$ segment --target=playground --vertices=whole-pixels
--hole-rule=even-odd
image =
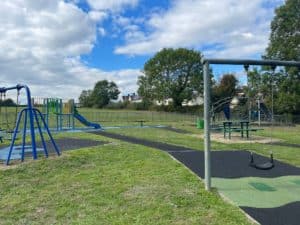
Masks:
[[[195,159],[203,159],[203,139],[190,135],[202,131],[184,123],[177,123],[176,128],[188,132],[184,134],[160,128],[131,128],[128,135],[128,128],[112,129],[108,131],[103,135],[82,132],[68,133],[70,132],[53,134],[62,152],[60,158],[54,155],[47,160],[41,159],[34,162],[28,159],[23,164],[15,164],[12,168],[2,165],[1,178],[1,199],[1,216],[4,224],[22,221],[37,221],[37,223],[68,223],[72,217],[79,223],[88,221],[92,224],[100,220],[110,224],[119,221],[125,221],[129,224],[138,221],[144,224],[167,224],[184,220],[191,224],[197,224],[201,220],[215,224],[251,224],[235,205],[252,206],[259,203],[264,210],[270,210],[271,207],[286,204],[290,199],[297,199],[297,196],[289,195],[289,199],[278,198],[264,203],[273,204],[263,206],[260,193],[269,195],[282,193],[286,186],[295,193],[297,189],[297,176],[283,176],[289,173],[294,174],[298,171],[294,167],[282,168],[276,166],[276,171],[272,170],[263,173],[275,176],[280,175],[280,178],[251,178],[252,174],[247,172],[246,177],[236,174],[237,178],[230,178],[219,173],[218,177],[213,178],[213,186],[218,188],[222,194],[231,196],[231,191],[235,191],[234,205],[224,202],[216,192],[207,195],[203,185],[194,174],[171,157],[180,158],[184,150]],[[223,158],[238,161],[238,165],[248,170],[248,152],[240,152],[240,144],[225,144],[213,142],[212,147],[219,150],[223,150],[216,160]],[[300,166],[299,148],[276,146],[272,146],[274,156],[281,161],[296,166]],[[288,143],[300,144],[296,138],[300,127],[283,128],[287,134],[283,139]],[[270,147],[263,144],[254,144],[242,147],[267,156],[268,157]],[[264,183],[272,191],[259,191],[252,186],[248,186],[249,183]],[[199,176],[203,178],[203,164],[193,170],[196,175],[199,170]],[[234,175],[233,171],[243,173],[243,170],[227,167],[228,173]],[[139,144],[129,143],[127,136],[140,140]],[[68,145],[77,151],[63,151]],[[231,152],[225,157],[228,149],[234,149],[238,152]],[[162,148],[172,150],[169,152],[156,150]],[[227,161],[218,165],[229,166]],[[279,169],[286,174],[276,174]],[[84,140],[84,145],[80,142],[74,140]],[[16,207],[22,211],[13,211]],[[94,144],[85,147],[90,142]],[[288,212],[293,213],[289,207]],[[201,210],[205,206],[205,211]]]
[[[287,123],[281,126],[275,122],[273,108],[269,109],[272,115],[263,120],[259,110],[258,117],[252,118],[250,104],[238,105],[247,107],[243,116],[239,112],[239,120],[234,119],[234,106],[224,111],[224,119],[216,121],[215,115],[212,118],[211,104],[208,92],[209,82],[205,71],[205,83],[204,115],[195,117],[183,116],[181,122],[178,115],[169,114],[175,118],[168,120],[155,120],[156,114],[141,113],[137,116],[127,114],[127,118],[119,116],[117,121],[110,120],[110,126],[105,126],[101,123],[101,111],[92,113],[97,119],[91,119],[90,115],[76,108],[74,101],[70,100],[66,102],[58,98],[32,99],[29,87],[20,85],[0,89],[0,93],[17,92],[17,103],[20,95],[25,92],[26,105],[1,108],[3,129],[0,157],[3,163],[0,176],[1,209],[0,214],[4,224],[30,223],[35,220],[36,224],[45,223],[87,223],[92,224],[101,221],[108,224],[130,224],[134,223],[145,224],[199,224],[199,220],[206,224],[259,224],[292,225],[298,223],[300,180],[300,158],[299,125]],[[274,64],[295,66],[292,62],[256,61],[246,61],[256,65],[270,65]],[[226,63],[228,61],[208,60],[203,62],[207,72],[208,63]],[[11,118],[12,122],[8,123],[8,112],[15,112]],[[229,61],[228,63],[245,64],[245,61]],[[11,136],[7,136],[9,127]]]

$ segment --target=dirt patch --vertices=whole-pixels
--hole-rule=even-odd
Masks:
[[[247,139],[248,138],[242,138],[238,136],[231,136],[231,139],[225,138],[224,139],[223,133],[211,133],[211,140],[214,141],[227,144],[238,143],[266,143],[264,144],[271,143],[278,143],[282,142],[282,140],[268,137],[264,137],[252,135]],[[204,135],[202,134],[193,134],[191,136],[200,138],[204,139]]]

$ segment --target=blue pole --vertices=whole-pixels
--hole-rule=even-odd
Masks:
[[[48,153],[44,138],[40,125],[36,111],[36,109],[33,109],[34,114],[38,129],[41,139],[44,150],[45,156],[48,157]]]
[[[42,116],[41,112],[37,109],[35,109],[38,114],[40,115],[42,122],[43,123],[49,137],[52,143],[57,154],[58,155],[60,155],[60,152],[50,132],[48,127],[45,122],[44,118]]]
[[[27,110],[25,110],[24,125],[23,130],[22,145],[22,152],[21,159],[22,163],[24,161],[25,147],[26,137],[27,121]]]
[[[13,137],[11,142],[8,156],[6,161],[6,165],[9,165],[9,163],[11,156],[14,146],[17,135],[17,133],[19,126],[21,118],[21,117],[23,113],[26,109],[23,109],[19,114],[16,122],[16,126],[14,130]]]
[[[30,89],[25,85],[17,85],[18,89],[25,88],[26,93],[27,97],[27,101],[29,114],[30,132],[31,136],[32,149],[33,159],[37,159],[36,142],[35,138],[34,121],[33,109],[31,100],[31,96]]]

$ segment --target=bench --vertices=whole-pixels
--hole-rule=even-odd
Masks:
[[[139,122],[141,127],[143,127],[145,122],[147,121],[143,120],[137,120],[134,122]]]

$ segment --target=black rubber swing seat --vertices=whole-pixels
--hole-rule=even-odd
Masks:
[[[257,164],[254,162],[254,158],[252,153],[251,151],[250,160],[249,166],[253,167],[257,169],[263,170],[267,170],[271,169],[275,166],[274,164],[273,155],[271,152],[270,157],[270,161],[268,162]]]

